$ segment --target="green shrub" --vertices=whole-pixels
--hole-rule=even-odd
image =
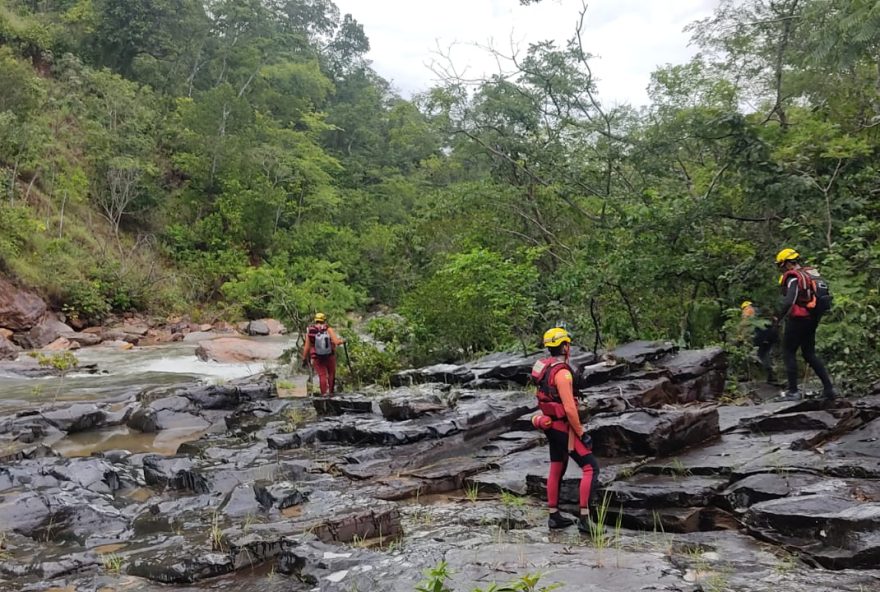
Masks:
[[[340,377],[347,383],[359,386],[366,384],[377,384],[388,386],[393,375],[402,369],[402,356],[396,344],[390,344],[381,349],[374,345],[365,341],[352,331],[342,331],[342,336],[347,340],[338,362]],[[346,351],[351,356],[351,360],[345,361]],[[350,370],[347,362],[351,363]]]

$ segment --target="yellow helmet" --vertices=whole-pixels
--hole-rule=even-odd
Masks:
[[[749,301],[747,300],[742,302],[741,307],[743,310],[753,305],[752,301]]]
[[[799,253],[793,249],[789,248],[785,248],[779,252],[776,256],[776,263],[781,264],[787,261],[791,261],[796,260],[800,257]]]
[[[568,333],[564,328],[558,327],[548,330],[543,337],[543,343],[545,347],[556,347],[565,342],[571,343],[571,339]]]
[[[323,313],[319,312],[315,314],[315,316],[314,321],[320,323],[326,322],[326,315]]]

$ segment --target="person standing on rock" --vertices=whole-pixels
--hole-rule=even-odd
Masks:
[[[547,487],[547,495],[549,514],[548,523],[549,529],[560,529],[572,525],[573,521],[563,516],[558,509],[560,487],[570,458],[574,459],[582,471],[579,492],[580,514],[577,521],[579,531],[589,534],[595,528],[589,516],[589,505],[591,494],[597,483],[599,468],[592,450],[592,441],[581,423],[575,398],[574,373],[568,362],[570,353],[571,339],[566,329],[557,327],[549,330],[544,334],[543,342],[551,356],[537,361],[532,369],[531,375],[537,387],[538,402],[541,413],[532,418],[532,424],[545,432],[549,445],[550,465]]]
[[[771,357],[772,349],[779,339],[778,327],[767,318],[761,318],[761,312],[752,302],[747,300],[741,303],[742,322],[747,326],[755,325],[752,340],[753,345],[757,347],[757,357],[766,373],[766,382],[771,385],[779,386],[776,380]]]
[[[776,255],[776,262],[782,274],[779,280],[782,291],[782,302],[775,323],[785,320],[785,328],[783,336],[783,355],[787,377],[787,391],[779,399],[796,401],[803,399],[798,387],[798,368],[796,355],[799,348],[804,359],[821,381],[823,386],[823,396],[827,399],[834,399],[837,394],[825,366],[816,354],[815,349],[816,332],[822,315],[830,306],[830,295],[827,291],[827,286],[822,282],[825,289],[823,294],[819,294],[816,279],[822,280],[816,270],[800,265],[800,255],[794,249],[785,248]]]
[[[302,354],[302,364],[304,368],[310,364],[319,377],[320,392],[322,396],[332,395],[335,390],[336,356],[336,348],[344,342],[327,323],[327,319],[325,313],[317,312],[313,324],[308,327]]]

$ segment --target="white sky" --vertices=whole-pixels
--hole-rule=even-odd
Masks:
[[[376,71],[406,96],[428,89],[437,79],[428,66],[435,58],[438,45],[445,49],[454,44],[452,57],[459,72],[467,66],[467,75],[475,77],[498,71],[495,60],[484,51],[470,44],[493,45],[508,54],[512,39],[524,50],[529,42],[553,39],[561,45],[573,35],[581,0],[546,0],[536,5],[521,7],[518,0],[334,0],[342,13],[350,13],[363,25],[371,44],[370,58]],[[585,23],[584,42],[586,52],[596,55],[591,64],[599,83],[600,98],[607,104],[628,102],[636,106],[648,103],[646,90],[651,73],[659,65],[685,63],[695,52],[682,28],[691,22],[710,15],[720,0],[591,0]]]

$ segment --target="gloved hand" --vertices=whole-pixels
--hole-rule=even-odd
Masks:
[[[306,359],[302,359],[301,362],[301,367],[304,369],[309,367],[309,361]]]
[[[592,443],[592,439],[590,435],[585,431],[584,431],[580,439],[582,443],[588,450],[592,451],[593,444]]]

